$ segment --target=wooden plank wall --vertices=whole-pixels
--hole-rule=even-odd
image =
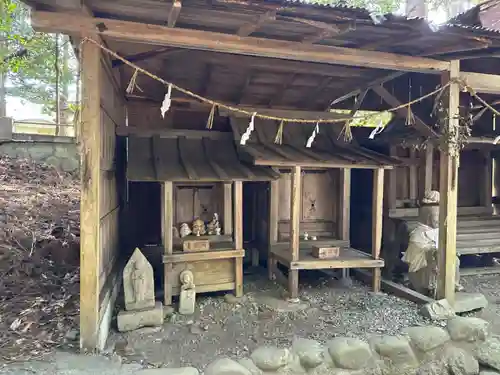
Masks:
[[[119,230],[118,226],[119,216],[119,208],[118,191],[115,160],[116,144],[115,127],[125,125],[125,107],[121,95],[114,85],[112,75],[112,71],[106,67],[105,62],[101,60],[101,100],[100,104],[101,118],[101,130],[100,153],[101,157],[99,185],[100,183],[100,230],[101,262],[99,272],[99,282],[102,289],[118,258]]]
[[[485,157],[479,150],[464,150],[461,155],[458,176],[458,207],[476,207],[481,205],[482,184],[485,179]],[[425,180],[425,150],[414,152],[414,157],[418,160],[418,164],[415,168],[416,171],[412,178],[411,166],[399,167],[396,168],[396,203],[398,208],[404,207],[405,203],[410,202],[415,198],[418,200],[422,198],[425,190],[424,184]],[[434,154],[432,170],[432,187],[435,191],[439,189],[439,152],[435,151]],[[410,152],[407,148],[397,147],[396,152],[397,156],[406,158],[410,157]],[[412,186],[416,181],[416,185]]]
[[[302,195],[300,205],[300,234],[306,231],[311,235],[335,237],[337,233],[336,225],[337,211],[338,208],[336,203],[339,191],[339,170],[334,169],[326,171],[307,171],[302,174]],[[279,219],[278,230],[278,237],[280,241],[289,239],[290,202],[291,196],[291,173],[283,173],[278,183],[279,195],[279,204],[278,215]]]
[[[125,124],[126,112],[119,91],[114,87],[111,70],[100,49],[92,43],[85,43],[82,49],[82,122],[80,138],[81,142],[82,180],[81,207],[81,251],[80,288],[80,340],[82,348],[89,350],[103,349],[109,330],[114,301],[118,290],[119,272],[114,272],[118,257],[119,239],[119,204],[117,180],[117,170],[115,126]]]

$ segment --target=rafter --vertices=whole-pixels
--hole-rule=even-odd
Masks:
[[[259,28],[265,23],[276,18],[276,11],[269,11],[259,16],[255,22],[250,22],[243,25],[239,28],[236,34],[239,36],[249,36]]]
[[[269,100],[268,104],[269,108],[280,103],[289,87],[292,86],[294,81],[298,74],[297,73],[293,73],[288,76],[287,77],[285,81]]]
[[[373,87],[373,91],[377,93],[386,103],[393,107],[401,106],[399,105],[403,104],[394,96],[382,86]],[[428,125],[416,115],[414,113],[415,126],[419,128],[424,135],[434,138],[438,137],[438,134]],[[403,118],[407,118],[408,111],[406,108],[402,108],[395,112],[399,117]]]

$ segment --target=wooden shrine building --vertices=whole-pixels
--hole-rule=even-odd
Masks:
[[[109,331],[124,259],[133,247],[160,249],[159,266],[165,278],[164,302],[169,303],[179,288],[175,275],[182,267],[192,267],[199,290],[232,290],[241,293],[245,222],[256,223],[245,197],[245,185],[270,186],[267,197],[268,206],[267,224],[260,223],[260,234],[265,233],[272,274],[281,279],[274,266],[276,261],[287,267],[290,291],[297,295],[298,269],[366,267],[374,269],[375,289],[383,261],[379,259],[384,171],[398,162],[324,133],[329,128],[338,135],[347,121],[322,126],[310,149],[304,146],[316,120],[331,117],[330,107],[346,108],[352,116],[360,109],[384,110],[376,89],[395,81],[404,92],[408,85],[403,78],[410,72],[423,76],[435,88],[436,80],[450,87],[444,95],[450,119],[443,130],[455,129],[458,122],[460,79],[478,92],[499,92],[498,77],[483,73],[468,73],[461,70],[459,60],[479,50],[500,46],[499,33],[478,28],[443,26],[438,32],[421,20],[410,20],[395,15],[375,16],[365,9],[337,8],[275,1],[179,0],[25,0],[32,8],[32,26],[40,31],[70,34],[81,64],[82,90],[81,126],[79,132],[82,165],[80,318],[81,346],[87,349],[102,349]],[[453,274],[455,257],[457,189],[453,177],[457,171],[457,159],[445,145],[440,160],[441,219],[439,296],[454,300]],[[373,169],[372,209],[373,223],[371,254],[358,252],[349,246],[349,169]],[[223,231],[218,238],[211,238],[209,249],[198,253],[181,253],[182,241],[174,238],[172,228],[197,216],[206,220],[219,212]],[[319,241],[341,241],[345,262],[310,260],[301,238],[306,230]],[[242,125],[237,125],[235,113],[247,113],[246,124],[256,112],[255,127],[246,145],[240,145]],[[280,125],[267,123],[258,116],[268,112],[284,122],[282,145],[274,143]],[[398,94],[390,99],[394,108],[407,100]],[[310,127],[294,122],[310,119]]]

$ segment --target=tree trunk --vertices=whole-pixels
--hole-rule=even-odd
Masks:
[[[424,0],[407,0],[406,5],[406,9],[405,13],[408,18],[422,18],[426,19],[427,17],[427,8],[426,4]]]
[[[6,72],[2,71],[0,71],[0,118],[8,116],[7,115],[7,106],[6,99],[7,95],[6,90],[6,84],[7,76]],[[0,39],[0,50],[2,50],[6,49],[6,44],[4,40]]]

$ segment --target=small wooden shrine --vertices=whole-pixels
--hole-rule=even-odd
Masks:
[[[241,296],[243,292],[243,278],[242,261],[245,254],[243,247],[243,222],[242,181],[268,181],[278,178],[279,174],[268,167],[252,166],[239,161],[230,133],[185,130],[181,131],[162,132],[162,137],[129,137],[129,159],[127,173],[128,181],[156,181],[161,183],[161,209],[164,274],[164,295],[165,305],[172,304],[172,297],[180,294],[180,275],[185,269],[192,272],[197,293],[225,290],[234,290],[236,296]],[[220,221],[216,223],[218,216]]]
[[[392,167],[399,162],[391,158],[360,147],[335,141],[338,135],[333,133],[331,125],[324,125],[314,137],[310,148],[306,147],[309,137],[318,130],[314,126],[289,124],[279,131],[279,125],[269,121],[255,126],[255,132],[246,144],[238,148],[241,159],[248,161],[255,165],[273,167],[280,170],[282,176],[270,184],[268,217],[256,218],[268,222],[268,265],[269,277],[279,281],[287,287],[292,298],[298,296],[299,270],[366,268],[373,268],[373,290],[380,291],[380,269],[385,265],[380,256],[382,229],[382,212],[384,180],[384,170]],[[373,169],[373,186],[372,249],[371,255],[350,247],[350,168]],[[248,124],[248,119],[232,116],[231,123],[235,140],[239,140]],[[338,256],[323,258],[315,257],[312,253],[313,248],[328,248],[336,250]],[[278,263],[288,268],[288,278],[278,269]],[[281,132],[281,144],[274,143],[275,137]]]

